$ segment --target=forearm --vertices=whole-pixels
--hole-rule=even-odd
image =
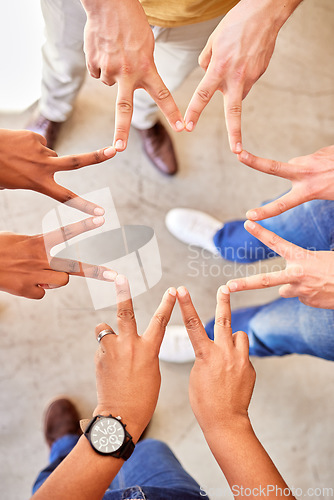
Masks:
[[[288,487],[267,453],[256,436],[248,419],[227,429],[222,427],[213,429],[209,432],[204,432],[205,437],[212,452],[216,459],[228,482],[235,498],[246,496],[251,499],[256,499],[262,496],[268,498],[279,498],[281,497],[293,499],[293,495],[283,495],[283,492],[287,493]],[[248,492],[252,492],[250,496]]]
[[[111,457],[103,456],[96,453],[91,447],[86,437],[82,436],[72,451],[48,478],[33,496],[33,500],[72,500],[78,498],[82,500],[97,500],[102,498],[106,490],[120,469],[123,464],[123,460]]]

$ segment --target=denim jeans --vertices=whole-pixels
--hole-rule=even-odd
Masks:
[[[138,443],[130,459],[124,463],[123,467],[114,479],[104,495],[103,500],[128,500],[132,499],[153,500],[197,500],[203,498],[199,485],[185,470],[167,445],[158,440],[146,439]],[[33,487],[33,493],[40,487],[47,478],[73,448],[78,440],[78,436],[66,435],[59,439],[52,445],[49,466],[40,473]]]
[[[301,303],[297,297],[288,299],[280,298],[266,305],[242,309],[232,312],[232,327],[233,331],[243,330],[248,334],[250,342],[250,354],[257,356],[278,356],[295,353],[302,354],[307,354],[334,361],[334,310],[314,308]],[[334,201],[323,201],[315,200],[299,206],[275,217],[259,222],[263,226],[287,240],[305,249],[327,251],[334,250]],[[246,231],[243,225],[244,221],[233,221],[227,223],[215,234],[214,241],[223,258],[241,263],[247,263],[274,257],[278,255]],[[213,340],[214,319],[205,326],[208,336]]]

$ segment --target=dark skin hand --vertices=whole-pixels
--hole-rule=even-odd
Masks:
[[[11,294],[33,299],[39,299],[43,298],[47,289],[65,286],[69,280],[69,275],[81,276],[110,281],[118,274],[102,266],[92,265],[73,260],[56,258],[52,258],[50,254],[52,248],[84,232],[95,229],[104,223],[103,216],[84,220],[58,229],[45,234],[30,236],[6,232],[0,233],[0,290]]]
[[[104,209],[95,204],[84,199],[55,182],[54,177],[57,172],[74,170],[102,162],[115,156],[116,152],[115,148],[107,148],[83,154],[59,157],[54,151],[46,147],[46,140],[43,136],[27,130],[10,130],[0,129],[0,187],[4,189],[26,189],[36,191],[91,215],[104,215]]]

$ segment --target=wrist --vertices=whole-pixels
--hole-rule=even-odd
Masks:
[[[272,18],[272,23],[276,26],[278,31],[279,31],[287,20],[292,14],[296,8],[301,2],[303,0],[268,0],[268,6],[270,14]]]
[[[218,436],[226,438],[232,435],[242,435],[251,431],[252,431],[252,426],[248,414],[233,415],[235,416],[228,418],[220,419],[213,422],[207,423],[202,424],[201,427],[206,439],[211,440],[217,439],[217,435]]]

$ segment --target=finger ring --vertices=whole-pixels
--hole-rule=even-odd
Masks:
[[[114,335],[118,335],[115,332],[109,329],[104,329],[106,330],[103,330],[99,333],[97,337],[97,340],[100,344],[101,339],[106,335],[112,334]]]

